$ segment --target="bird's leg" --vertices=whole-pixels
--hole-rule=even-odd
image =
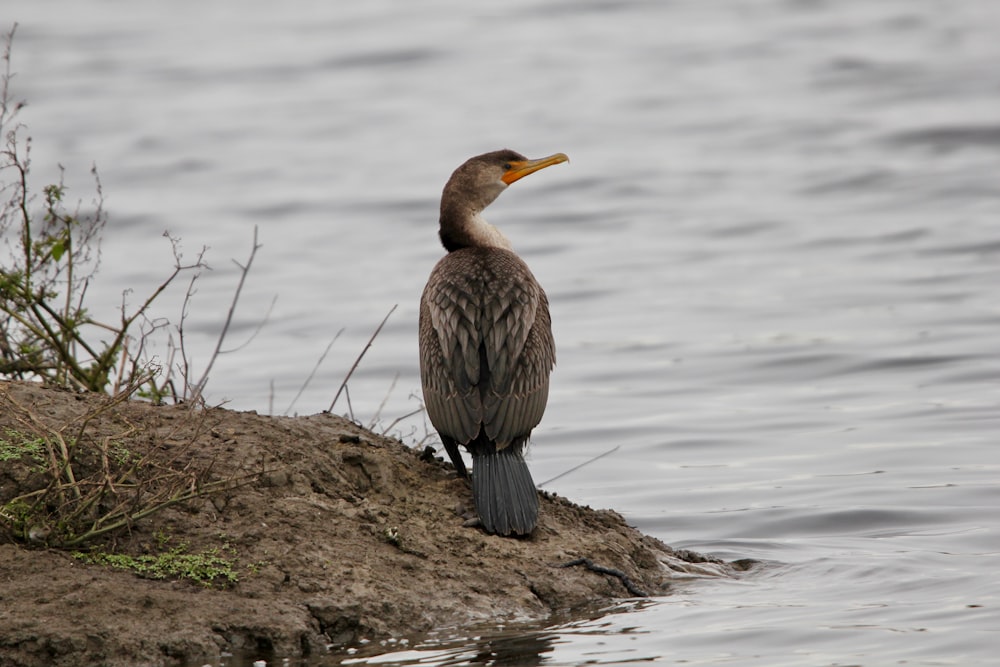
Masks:
[[[441,435],[442,442],[456,470],[456,472],[460,478],[468,478],[468,473],[460,452],[458,443],[454,440],[446,436]]]

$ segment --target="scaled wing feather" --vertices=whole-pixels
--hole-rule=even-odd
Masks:
[[[547,400],[549,372],[556,363],[546,296],[526,266],[514,253],[493,248],[456,251],[443,258],[431,275],[421,301],[420,324],[421,373],[427,411],[434,427],[466,445],[484,428],[486,435],[502,449],[516,439],[527,437],[540,420]]]

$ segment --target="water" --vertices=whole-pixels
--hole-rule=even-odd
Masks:
[[[164,229],[181,238],[188,258],[205,244],[214,270],[201,278],[186,330],[196,365],[206,362],[237,279],[257,226],[262,245],[244,290],[231,347],[247,339],[277,294],[271,318],[249,345],[217,361],[208,398],[259,411],[312,413],[327,408],[346,372],[390,307],[399,304],[348,385],[356,418],[385,425],[417,407],[416,318],[420,288],[441,251],[434,236],[439,191],[453,168],[470,155],[506,146],[535,157],[563,150],[573,160],[518,183],[487,211],[528,261],[550,296],[559,358],[546,418],[535,433],[530,466],[542,481],[617,445],[617,453],[548,486],[582,503],[618,509],[637,527],[672,544],[729,558],[756,557],[769,565],[738,581],[695,581],[654,602],[528,629],[484,629],[474,637],[446,633],[355,662],[384,664],[497,663],[496,646],[513,647],[522,662],[611,664],[649,660],[704,665],[994,665],[1000,620],[1000,450],[1000,241],[1000,3],[915,1],[545,2],[522,0],[474,8],[455,2],[361,4],[171,3],[170,10],[105,2],[6,3],[3,22],[21,21],[13,55],[18,95],[31,101],[22,116],[34,137],[34,173],[40,187],[64,164],[71,193],[90,205],[90,163],[98,164],[111,217],[92,307],[113,314],[125,286],[145,294],[173,265]],[[341,327],[345,330],[301,399],[290,404],[327,344]],[[177,321],[182,285],[165,296],[156,313]],[[408,438],[425,434],[422,420],[392,427]]]

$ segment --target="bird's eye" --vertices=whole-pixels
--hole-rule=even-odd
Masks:
[[[507,171],[511,170],[512,166],[510,163],[505,163],[503,164],[503,168],[506,172]]]

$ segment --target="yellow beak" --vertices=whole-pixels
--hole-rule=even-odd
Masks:
[[[569,161],[569,159],[564,153],[558,153],[547,157],[532,160],[516,161],[510,162],[511,168],[500,178],[508,185],[530,174],[549,166]]]

